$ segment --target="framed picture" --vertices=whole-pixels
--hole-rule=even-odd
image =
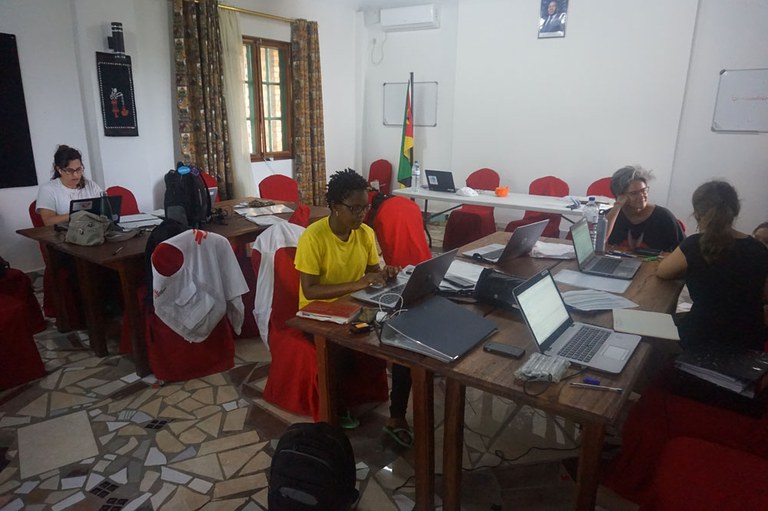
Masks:
[[[97,70],[105,136],[138,136],[137,118],[130,57],[125,54],[96,52]]]
[[[538,35],[539,38],[556,38],[565,36],[568,4],[568,0],[541,0],[540,9],[540,15]]]

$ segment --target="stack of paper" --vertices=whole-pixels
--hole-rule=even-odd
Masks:
[[[121,216],[119,226],[125,229],[132,229],[158,225],[162,222],[162,218],[150,214],[140,213],[139,214],[125,215]]]
[[[686,350],[677,357],[675,364],[677,368],[714,384],[750,398],[754,397],[756,388],[763,389],[762,382],[768,373],[768,354],[761,352],[724,346],[706,345]]]
[[[591,311],[621,309],[638,307],[639,305],[621,296],[602,291],[592,290],[574,290],[561,293],[566,305],[575,309],[583,311]]]
[[[572,244],[554,243],[543,242],[539,240],[535,243],[533,248],[531,249],[530,256],[536,258],[572,259],[575,259],[575,252]]]
[[[446,273],[443,280],[440,285],[441,290],[455,291],[462,289],[474,289],[475,286],[484,268],[483,266],[459,260],[454,260]]]
[[[253,217],[263,215],[271,215],[283,213],[292,213],[294,209],[282,204],[274,204],[276,205],[255,208],[249,207],[236,207],[235,211],[241,215],[248,217]]]

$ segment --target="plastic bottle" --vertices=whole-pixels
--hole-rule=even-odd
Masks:
[[[420,178],[420,165],[417,159],[413,164],[412,171],[411,188],[415,189],[419,188],[421,183]]]
[[[590,196],[588,201],[583,208],[583,215],[587,222],[593,247],[595,247],[597,232],[597,224],[599,216],[599,209],[594,196]]]
[[[598,219],[596,229],[595,247],[595,252],[601,253],[605,253],[606,238],[607,222],[605,214],[605,210],[600,210],[598,215]]]

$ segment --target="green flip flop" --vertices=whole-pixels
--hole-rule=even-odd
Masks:
[[[387,426],[383,426],[383,432],[386,434],[394,441],[399,445],[405,448],[409,448],[413,447],[414,442],[413,431],[409,428],[392,428]],[[408,439],[404,439],[401,434],[405,436]]]
[[[350,411],[348,409],[342,414],[340,414],[338,418],[339,420],[338,425],[343,429],[355,429],[360,425],[360,421],[352,416]]]

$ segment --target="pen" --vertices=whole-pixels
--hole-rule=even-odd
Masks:
[[[113,252],[112,256],[113,255],[117,255],[124,247],[122,246],[118,248]]]
[[[611,255],[622,257],[630,258],[634,258],[637,256],[623,252],[617,251],[607,251],[606,254]]]
[[[622,388],[599,385],[580,383],[573,383],[569,384],[573,387],[584,388],[599,390],[609,391],[621,393],[623,390]]]

